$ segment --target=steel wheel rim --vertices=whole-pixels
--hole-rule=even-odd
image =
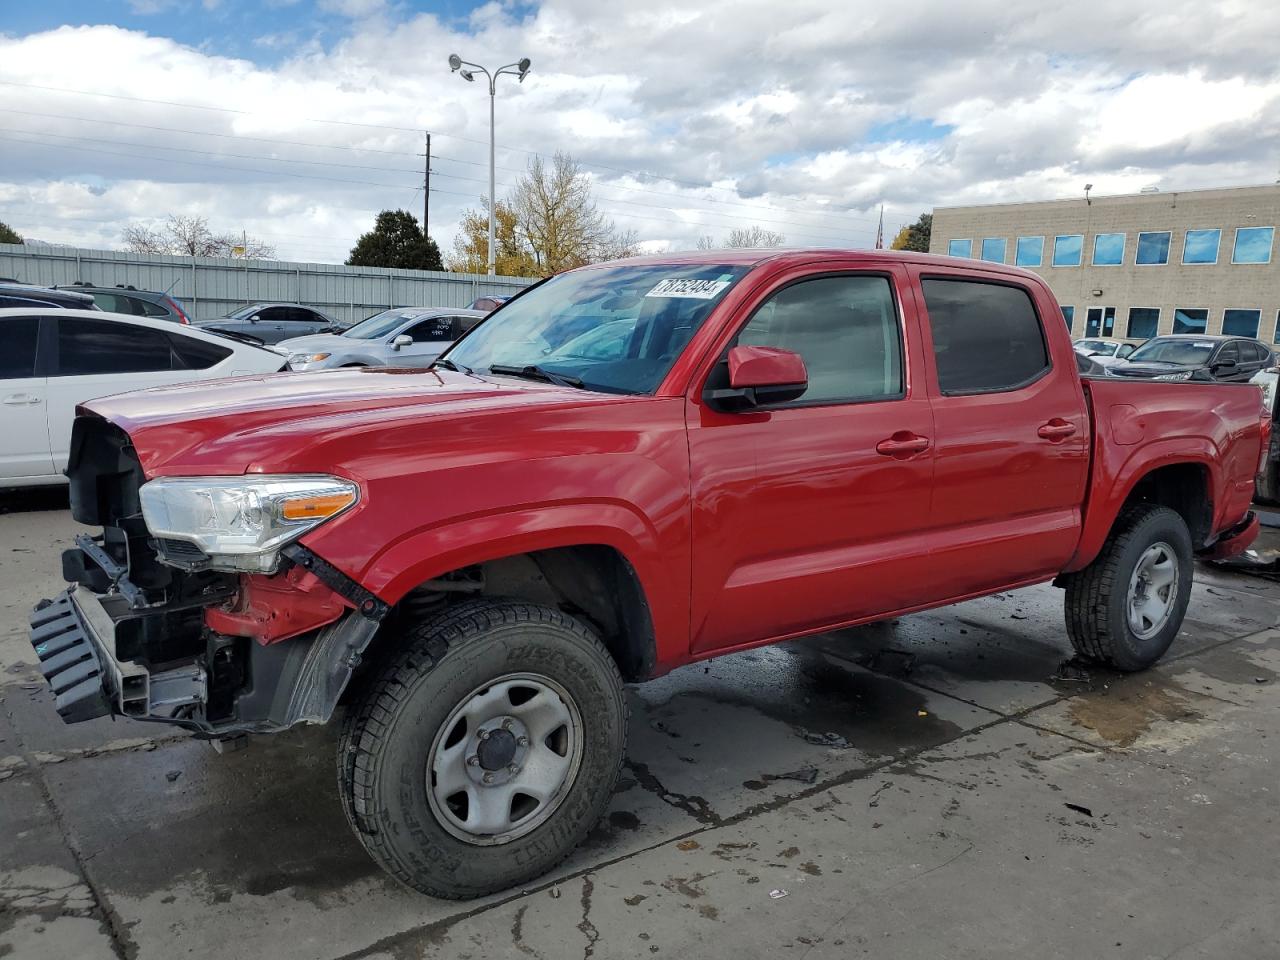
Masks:
[[[553,679],[536,673],[506,674],[472,690],[452,710],[433,738],[426,766],[427,797],[433,813],[448,833],[468,843],[484,846],[503,844],[528,834],[546,821],[560,806],[581,765],[583,735],[581,713],[569,692]]]
[[[1176,553],[1168,543],[1158,542],[1148,547],[1139,558],[1132,574],[1126,598],[1126,610],[1129,628],[1138,640],[1148,640],[1160,632],[1170,620],[1177,602],[1179,585],[1179,563]]]

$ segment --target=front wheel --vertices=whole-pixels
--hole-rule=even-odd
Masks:
[[[479,600],[462,604],[407,630],[399,653],[367,688],[359,705],[348,715],[339,748],[339,777],[345,808],[359,838],[373,858],[399,881],[421,892],[450,899],[480,896],[534,879],[564,859],[597,821],[609,802],[624,757],[627,710],[617,666],[595,635],[580,622],[554,609],[517,601]]]
[[[1193,573],[1192,544],[1187,525],[1181,516],[1167,507],[1141,503],[1123,511],[1097,558],[1089,566],[1069,578],[1066,585],[1066,626],[1077,653],[1126,671],[1142,670],[1154,664],[1168,649],[1182,625],[1190,595]]]

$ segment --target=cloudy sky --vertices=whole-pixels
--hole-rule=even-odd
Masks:
[[[122,226],[176,212],[203,215],[217,232],[245,230],[275,245],[282,258],[339,262],[379,208],[402,207],[421,215],[423,130],[433,135],[430,231],[447,252],[459,217],[487,188],[487,90],[448,72],[449,53],[496,67],[528,55],[534,68],[523,86],[504,76],[498,95],[498,193],[502,196],[535,153],[571,152],[595,179],[598,206],[654,249],[692,247],[698,236],[756,224],[784,233],[791,246],[869,246],[882,203],[887,234],[936,205],[1074,196],[1090,181],[1096,194],[1272,182],[1280,176],[1280,4],[1241,0],[1075,0],[1068,4],[1019,4],[1004,0],[788,0],[510,0],[477,4],[458,0],[0,0],[0,218],[29,237],[89,247],[118,247]]]

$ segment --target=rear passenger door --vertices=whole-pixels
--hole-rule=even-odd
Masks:
[[[48,438],[55,467],[59,472],[66,467],[75,406],[91,399],[195,378],[165,332],[123,320],[105,320],[61,316],[47,318],[45,323],[53,325],[52,335],[53,359],[48,369]]]
[[[0,319],[0,397],[0,486],[4,480],[49,476],[55,473],[51,456],[47,428],[47,379],[37,365],[41,321],[36,315]]]
[[[1067,339],[1049,339],[1044,328],[1058,316],[1039,316],[1031,290],[1014,279],[995,274],[976,280],[970,272],[912,268],[919,281],[916,290],[926,323],[929,384],[935,430],[935,479],[932,506],[932,581],[947,598],[957,598],[1055,574],[1076,549],[1087,478],[1089,430],[1082,389]]]

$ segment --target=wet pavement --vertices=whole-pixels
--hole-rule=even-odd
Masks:
[[[1154,671],[1127,677],[1069,666],[1058,590],[1041,587],[698,664],[632,690],[629,757],[609,814],[563,867],[531,888],[458,905],[403,890],[378,871],[349,832],[337,800],[331,727],[255,739],[249,750],[225,755],[163,728],[106,719],[69,727],[57,719],[25,641],[25,610],[60,587],[58,552],[76,531],[56,493],[0,500],[0,958],[376,958],[849,957],[1275,957],[1280,938],[1275,841],[1280,813],[1280,584],[1199,568],[1187,624],[1168,658]]]

